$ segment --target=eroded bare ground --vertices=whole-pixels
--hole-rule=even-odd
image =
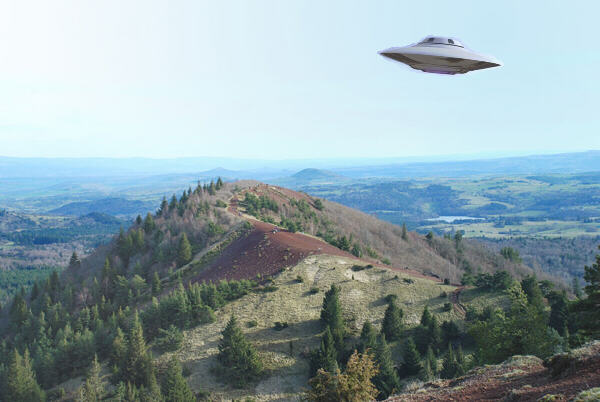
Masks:
[[[584,390],[600,386],[600,341],[596,341],[581,348],[574,350],[566,360],[562,370],[556,370],[557,363],[549,367],[545,367],[541,359],[531,356],[516,356],[499,365],[487,366],[474,369],[461,378],[450,380],[439,380],[426,384],[419,389],[390,398],[387,402],[414,401],[489,401],[494,400],[517,401],[536,401],[543,397],[553,401],[565,401],[570,400]],[[556,375],[552,375],[553,368]]]

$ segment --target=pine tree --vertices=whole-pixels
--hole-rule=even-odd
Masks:
[[[26,349],[23,356],[15,349],[8,367],[8,372],[5,381],[5,388],[4,395],[7,401],[19,401],[28,402],[45,401],[45,395],[41,388],[37,382],[32,367],[28,350]]]
[[[237,385],[242,385],[259,377],[263,369],[263,365],[261,360],[253,345],[248,342],[238,325],[235,316],[232,316],[222,334],[222,338],[219,344],[219,350],[218,359],[230,381]]]
[[[152,295],[155,296],[159,296],[161,292],[161,281],[157,271],[155,271],[153,275],[152,284]]]
[[[393,341],[398,340],[402,333],[403,329],[403,325],[402,321],[403,317],[403,311],[396,305],[395,301],[391,301],[388,306],[385,312],[384,319],[383,319],[381,332],[385,335],[386,339]]]
[[[408,239],[408,237],[406,225],[407,224],[403,223],[402,228],[401,236],[403,240],[407,241]]]
[[[456,354],[456,364],[457,362],[455,376],[461,376],[465,374],[466,368],[466,362],[464,356],[462,345],[463,344],[459,344]]]
[[[187,237],[186,233],[183,233],[180,239],[178,247],[177,256],[177,262],[178,266],[184,265],[191,261],[192,257],[192,249],[189,241]]]
[[[194,402],[197,400],[184,377],[183,377],[181,364],[174,354],[169,362],[169,363],[163,379],[161,389],[164,396],[165,402]]]
[[[141,215],[138,214],[135,221],[137,226],[139,226],[143,223]]]
[[[567,326],[569,315],[567,300],[565,295],[560,295],[553,300],[551,307],[551,311],[549,319],[549,326],[557,331],[563,338],[568,330]]]
[[[444,358],[442,369],[440,373],[441,377],[449,379],[464,374],[464,368],[461,363],[457,360],[457,356],[454,352],[452,344],[448,344],[448,350]],[[462,357],[462,348],[460,348],[461,355],[460,358],[464,363],[464,357]]]
[[[425,327],[429,327],[433,318],[428,308],[428,306],[425,306],[425,309],[424,309],[419,323]]]
[[[97,402],[102,400],[105,392],[105,385],[101,376],[101,367],[97,360],[97,356],[95,356],[85,381],[79,392],[78,401],[83,402]]]
[[[73,252],[69,262],[69,269],[77,269],[81,267],[81,262],[76,252]]]
[[[339,299],[340,288],[334,284],[332,284],[330,289],[325,293],[321,313],[321,321],[330,328],[331,333],[333,336],[338,353],[342,353],[344,346],[345,325],[342,317],[341,306]]]
[[[428,362],[429,368],[430,366],[431,371],[434,376],[438,374],[439,369],[437,357],[435,355],[432,348],[428,346],[427,352],[425,358]]]
[[[156,227],[156,224],[151,213],[149,212],[148,212],[145,218],[143,224],[143,228],[147,235],[148,234],[152,233]]]
[[[386,399],[396,391],[400,389],[400,381],[392,360],[391,350],[385,339],[385,335],[380,334],[377,341],[375,352],[376,360],[379,366],[379,373],[373,378],[373,382],[379,392],[378,397],[380,399]]]
[[[403,355],[404,362],[402,366],[402,373],[407,376],[413,376],[418,374],[422,371],[422,366],[420,356],[412,337],[408,337],[406,341],[405,340]]]
[[[361,355],[355,350],[348,360],[344,374],[339,377],[339,383],[341,399],[343,401],[355,402],[370,401],[374,399],[378,393],[377,389],[373,384],[371,380],[378,372],[376,365],[368,352]]]
[[[131,382],[137,386],[146,386],[155,381],[154,374],[154,369],[151,357],[147,349],[146,343],[143,334],[142,326],[136,311],[131,327],[127,336],[127,346],[124,365],[122,372],[125,380]]]
[[[327,326],[321,338],[320,348],[314,353],[311,359],[311,373],[315,374],[320,368],[330,373],[335,373],[339,368],[337,361],[338,354],[332,334],[329,326]]]
[[[223,186],[223,182],[221,178],[222,177],[219,177],[216,183],[216,190],[220,190]]]
[[[168,210],[168,203],[165,196],[164,196],[159,209],[157,212],[157,216],[163,216]]]
[[[370,354],[367,353],[360,355],[355,351],[349,358],[345,372],[341,374],[338,368],[333,374],[322,369],[318,370],[317,375],[309,380],[309,386],[311,387],[306,396],[309,401],[324,402],[336,402],[340,401],[349,402],[356,402],[369,401],[374,399],[378,392],[371,380],[377,374],[378,370]]]
[[[371,323],[367,320],[363,325],[360,337],[359,353],[364,353],[368,349],[374,349],[377,345],[377,333]]]

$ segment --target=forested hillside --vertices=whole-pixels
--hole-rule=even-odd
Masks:
[[[256,397],[261,400],[307,398],[314,401],[383,399],[409,386],[410,382],[461,376],[471,368],[484,363],[497,363],[515,354],[533,354],[544,359],[598,337],[599,259],[586,270],[587,288],[573,301],[550,281],[537,278],[510,253],[494,254],[458,235],[442,237],[416,234],[339,205],[282,188],[251,182],[223,183],[220,179],[163,200],[156,213],[138,217],[132,225],[83,260],[73,253],[65,271],[34,283],[30,292],[21,291],[1,309],[0,392],[1,400],[78,400],[178,401]]]

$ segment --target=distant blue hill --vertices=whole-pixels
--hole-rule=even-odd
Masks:
[[[78,216],[87,215],[94,220],[101,219],[107,219],[101,214],[114,215],[121,215],[130,216],[139,214],[144,215],[148,212],[155,210],[157,207],[155,203],[137,200],[129,200],[122,198],[104,198],[99,200],[71,202],[50,211],[51,214],[71,216]]]

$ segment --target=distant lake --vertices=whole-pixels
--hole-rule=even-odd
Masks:
[[[461,220],[484,220],[484,218],[471,217],[467,216],[439,216],[441,217],[425,219],[428,221],[442,221],[448,223],[453,223],[454,221]]]

